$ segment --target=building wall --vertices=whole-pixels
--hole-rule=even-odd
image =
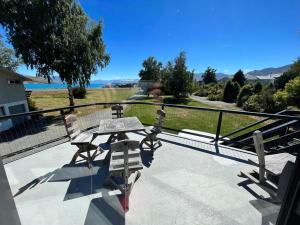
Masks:
[[[0,105],[3,104],[9,103],[11,102],[22,101],[26,100],[25,88],[24,87],[21,81],[21,84],[8,84],[8,81],[11,80],[19,80],[21,79],[16,76],[12,76],[14,75],[4,73],[0,71]]]
[[[29,110],[24,87],[21,78],[13,73],[14,72],[10,72],[2,71],[0,69],[0,105],[1,109],[4,109],[4,114],[9,115],[13,113],[10,111],[10,107],[14,106],[23,105],[24,112],[28,112]],[[22,122],[26,117],[24,118],[19,118],[12,120],[13,119],[0,120],[0,132],[6,130],[10,128],[16,124]],[[9,84],[8,81],[10,80],[18,80],[21,82],[18,84]]]

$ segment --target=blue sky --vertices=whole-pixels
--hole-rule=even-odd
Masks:
[[[113,79],[138,78],[138,73],[141,68],[142,61],[149,56],[154,56],[164,63],[173,58],[181,51],[185,51],[188,59],[188,67],[198,72],[202,72],[209,66],[216,68],[218,72],[233,73],[240,68],[247,71],[261,68],[282,66],[293,62],[300,54],[300,0],[183,0],[81,0],[80,3],[88,15],[95,20],[102,20],[104,25],[104,39],[111,57],[111,61],[107,68],[95,75],[92,79]],[[34,75],[34,71],[27,70],[24,66],[18,70],[22,73]]]

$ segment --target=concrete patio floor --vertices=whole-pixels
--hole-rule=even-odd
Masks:
[[[106,153],[98,157],[92,169],[88,169],[86,163],[68,164],[76,150],[76,146],[71,146],[69,142],[6,164],[5,168],[20,218],[23,225],[55,225],[130,224],[138,225],[205,224],[214,225],[220,224],[235,225],[239,224],[264,225],[275,224],[280,207],[262,199],[270,197],[267,193],[245,179],[237,176],[241,170],[248,170],[253,167],[246,162],[250,158],[256,158],[254,154],[223,146],[216,148],[214,144],[195,141],[164,133],[160,135],[163,146],[156,151],[153,157],[146,150],[142,154],[142,158],[144,167],[140,178],[136,183],[130,196],[130,208],[126,215],[123,211],[118,198],[119,191],[106,189],[103,184],[107,175],[107,165],[102,165],[102,160]],[[130,133],[129,138],[135,140],[141,140],[143,135]],[[98,144],[103,143],[107,140],[107,136],[101,136],[94,141]]]

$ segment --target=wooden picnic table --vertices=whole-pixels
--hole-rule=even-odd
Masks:
[[[146,129],[145,128],[142,124],[137,117],[126,117],[124,118],[108,119],[102,120],[100,121],[99,128],[98,130],[94,132],[94,135],[116,134],[139,131],[143,131]]]

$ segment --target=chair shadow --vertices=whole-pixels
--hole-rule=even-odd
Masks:
[[[50,172],[33,180],[19,189],[17,193],[13,196],[15,197],[23,193],[28,190],[32,189],[38,185],[48,182],[66,182],[70,181],[70,183],[63,200],[65,201],[68,200],[100,192],[105,189],[104,184],[108,175],[108,164],[103,162],[103,160],[98,160],[93,162],[93,167],[89,169],[86,162],[74,163],[67,164],[60,168]]]
[[[252,181],[248,180],[244,180],[237,185],[241,186],[253,196],[257,199],[253,200],[250,200],[249,203],[260,212],[262,216],[261,225],[277,224],[276,223],[276,222],[280,208],[280,205],[272,203],[271,201],[271,197],[265,198],[263,196],[259,195],[248,186],[248,185],[253,183]]]
[[[140,153],[142,161],[142,163],[145,167],[149,168],[151,165],[154,159],[153,154],[154,156],[153,151],[142,149],[144,148],[140,148]]]
[[[120,202],[119,195],[113,195],[109,196],[107,192],[103,191],[102,193],[102,197],[93,199],[90,203],[86,218],[84,223],[85,225],[108,224],[125,225],[125,212]]]

